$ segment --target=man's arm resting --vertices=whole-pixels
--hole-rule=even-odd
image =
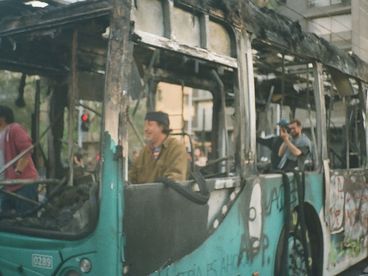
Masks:
[[[165,177],[171,180],[178,181],[182,181],[186,180],[187,176],[188,166],[188,162],[187,153],[184,145],[181,145],[177,147],[170,153],[170,157],[167,161],[167,166],[164,173],[164,177]]]
[[[138,172],[137,165],[137,160],[134,160],[129,169],[128,174],[128,181],[131,183],[136,183],[137,181],[137,170]]]

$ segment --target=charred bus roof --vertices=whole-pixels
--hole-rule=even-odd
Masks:
[[[71,38],[73,29],[77,28],[80,37],[78,46],[80,50],[78,54],[79,68],[86,72],[91,71],[105,70],[105,51],[108,40],[101,37],[109,23],[108,18],[111,8],[109,2],[105,1],[95,1],[83,2],[67,5],[50,5],[44,8],[31,8],[27,5],[9,5],[8,1],[0,1],[0,10],[3,11],[8,8],[12,11],[11,15],[1,17],[0,24],[1,28],[0,35],[1,42],[0,47],[0,68],[9,70],[18,71],[29,74],[36,74],[48,76],[63,75],[69,71],[70,63],[69,55],[71,48]]]

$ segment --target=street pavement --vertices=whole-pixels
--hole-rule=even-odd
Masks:
[[[366,259],[351,267],[347,270],[339,274],[338,276],[368,276],[368,259]]]

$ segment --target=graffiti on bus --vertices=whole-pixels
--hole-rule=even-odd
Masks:
[[[255,180],[252,185],[245,187],[250,190],[245,194],[249,195],[244,199],[240,205],[240,214],[243,219],[245,232],[242,236],[239,253],[239,258],[238,263],[243,262],[242,258],[246,258],[246,262],[252,263],[255,258],[260,254],[262,266],[269,264],[273,255],[272,249],[270,246],[270,238],[266,233],[264,224],[267,218],[276,213],[280,213],[284,212],[284,185],[280,183],[270,189],[263,189],[259,180]],[[297,192],[295,183],[291,183],[290,192],[290,203],[293,207],[297,202]]]
[[[367,235],[368,229],[368,186],[366,186],[366,175],[350,173],[340,174],[336,172],[331,176],[330,203],[328,210],[329,228],[333,241],[333,247],[330,253],[330,259],[332,264],[336,264],[345,258],[357,256],[365,250],[368,243]]]

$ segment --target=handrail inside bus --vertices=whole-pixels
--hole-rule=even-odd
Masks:
[[[15,185],[19,184],[23,185],[42,184],[56,184],[60,183],[61,180],[59,179],[50,178],[48,179],[18,179],[4,180],[0,181],[0,185],[0,189],[2,188],[1,186],[4,185],[6,186],[11,185]]]
[[[225,145],[226,145],[225,150],[230,151],[231,148],[229,142],[229,137],[227,124],[226,119],[226,97],[224,87],[224,85],[217,71],[213,70],[211,70],[211,72],[217,83],[219,87],[221,100],[221,109],[223,124],[224,131]],[[226,175],[229,175],[230,170],[230,166],[228,158],[227,158],[223,161],[226,161]],[[231,152],[230,155],[232,155]]]

